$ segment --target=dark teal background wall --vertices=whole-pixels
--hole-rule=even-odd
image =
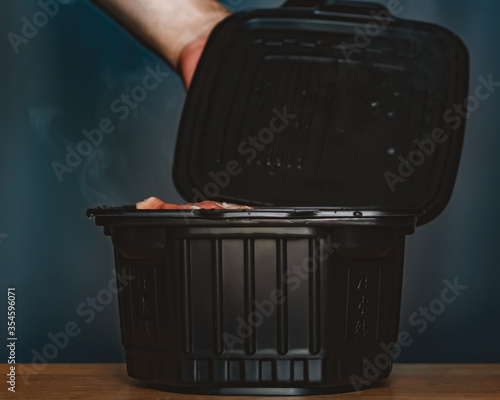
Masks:
[[[48,336],[63,331],[68,322],[74,321],[82,331],[54,356],[53,362],[116,362],[124,360],[120,339],[116,297],[92,317],[86,302],[107,287],[112,275],[112,244],[93,223],[85,218],[85,209],[96,206],[132,204],[152,194],[173,202],[182,201],[174,188],[170,175],[177,129],[185,95],[181,82],[165,64],[99,11],[85,1],[69,1],[26,43],[20,44],[17,55],[7,37],[9,32],[20,33],[23,17],[32,18],[40,8],[35,1],[8,2],[0,4],[0,332],[6,332],[6,287],[16,287],[17,299],[18,362],[28,362],[52,340]],[[500,362],[500,289],[499,249],[500,161],[500,90],[483,102],[468,122],[464,151],[454,195],[446,211],[435,221],[418,229],[416,234],[408,238],[400,329],[410,332],[413,341],[396,360],[403,362]],[[494,80],[500,81],[500,26],[498,22],[500,3],[494,0],[402,0],[403,10],[400,17],[436,23],[455,31],[469,47],[472,62],[471,87],[475,88],[479,76],[493,75]],[[89,156],[75,163],[73,170],[63,174],[60,183],[51,163],[64,161],[67,145],[75,146],[83,139],[82,130],[96,128],[106,116],[116,127]],[[115,100],[141,83],[149,67],[171,73],[135,108],[117,113],[110,107]],[[424,330],[423,317],[413,314],[440,297],[446,279],[468,287],[439,315],[428,319]],[[228,0],[224,3],[236,9],[260,6],[279,6],[283,1]],[[2,349],[0,362],[7,362]]]

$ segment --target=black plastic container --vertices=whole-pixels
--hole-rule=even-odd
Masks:
[[[356,383],[380,381],[389,375],[393,361],[386,351],[397,342],[405,236],[413,233],[415,225],[425,223],[439,214],[449,200],[455,179],[463,139],[464,121],[458,124],[452,106],[467,97],[468,54],[460,40],[447,31],[432,25],[395,19],[381,6],[367,3],[291,1],[283,9],[248,11],[232,16],[217,27],[210,38],[189,91],[178,139],[174,173],[175,184],[188,202],[209,199],[259,206],[256,210],[137,211],[133,207],[96,209],[87,211],[113,240],[117,272],[134,278],[119,294],[120,320],[129,376],[166,390],[210,394],[316,394],[356,388]],[[374,33],[360,46],[363,30]]]

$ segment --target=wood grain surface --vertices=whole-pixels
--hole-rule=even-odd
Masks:
[[[31,365],[17,365],[16,384],[16,392],[12,393],[7,390],[6,374],[8,370],[8,365],[0,363],[0,371],[3,377],[0,387],[0,399],[115,399],[153,400],[172,399],[186,400],[191,399],[207,400],[222,399],[251,399],[262,398],[275,399],[279,397],[251,397],[187,395],[163,392],[151,389],[144,384],[128,378],[124,364],[53,364],[38,366],[39,372],[35,371]],[[384,384],[356,393],[345,393],[329,395],[311,396],[313,400],[340,399],[380,400],[385,399],[412,400],[428,399],[453,400],[468,400],[483,399],[500,400],[500,364],[420,364],[418,365],[395,365],[392,375]],[[299,397],[285,397],[289,399],[296,399]]]

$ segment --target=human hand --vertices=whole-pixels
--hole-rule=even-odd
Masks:
[[[216,25],[222,20],[229,16],[230,12],[215,0],[93,0],[121,22],[143,42],[155,50],[171,64],[181,75],[186,87],[189,87],[199,60],[209,36]]]

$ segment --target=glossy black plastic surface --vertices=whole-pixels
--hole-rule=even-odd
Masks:
[[[113,240],[117,276],[127,277],[127,284],[118,293],[122,339],[125,350],[129,375],[164,390],[198,394],[223,394],[296,395],[328,393],[349,390],[361,380],[367,384],[386,379],[392,367],[392,347],[397,340],[405,236],[413,232],[415,217],[402,215],[371,216],[323,210],[284,210],[226,211],[211,210],[151,212],[121,208],[92,210],[88,212]],[[371,364],[383,366],[375,372],[366,366]]]
[[[138,211],[131,207],[93,209],[87,212],[113,241],[117,274],[131,279],[118,294],[122,337],[129,375],[163,390],[197,394],[307,395],[352,390],[355,383],[365,382],[364,388],[387,377],[392,369],[392,347],[397,342],[405,236],[440,213],[451,195],[463,140],[464,122],[457,123],[455,111],[446,114],[455,102],[461,103],[467,92],[468,54],[460,40],[444,29],[431,25],[390,18],[383,6],[363,2],[290,0],[285,9],[240,12],[219,25],[209,40],[188,95],[177,144],[174,179],[181,194],[191,203],[209,198],[262,206],[255,210]],[[398,165],[418,150],[424,155],[422,162],[402,175]],[[401,175],[392,188],[387,179],[387,172]],[[363,42],[360,32],[376,32]]]
[[[178,139],[174,175],[176,186],[187,202],[213,199],[260,206],[352,207],[388,211],[401,210],[419,215],[419,225],[439,215],[451,196],[461,151],[465,122],[454,110],[454,105],[463,103],[468,87],[468,53],[462,42],[447,30],[434,25],[391,18],[381,5],[349,2],[291,1],[288,8],[244,12],[233,16],[219,25],[209,40],[188,95]],[[293,7],[302,4],[311,7]]]

